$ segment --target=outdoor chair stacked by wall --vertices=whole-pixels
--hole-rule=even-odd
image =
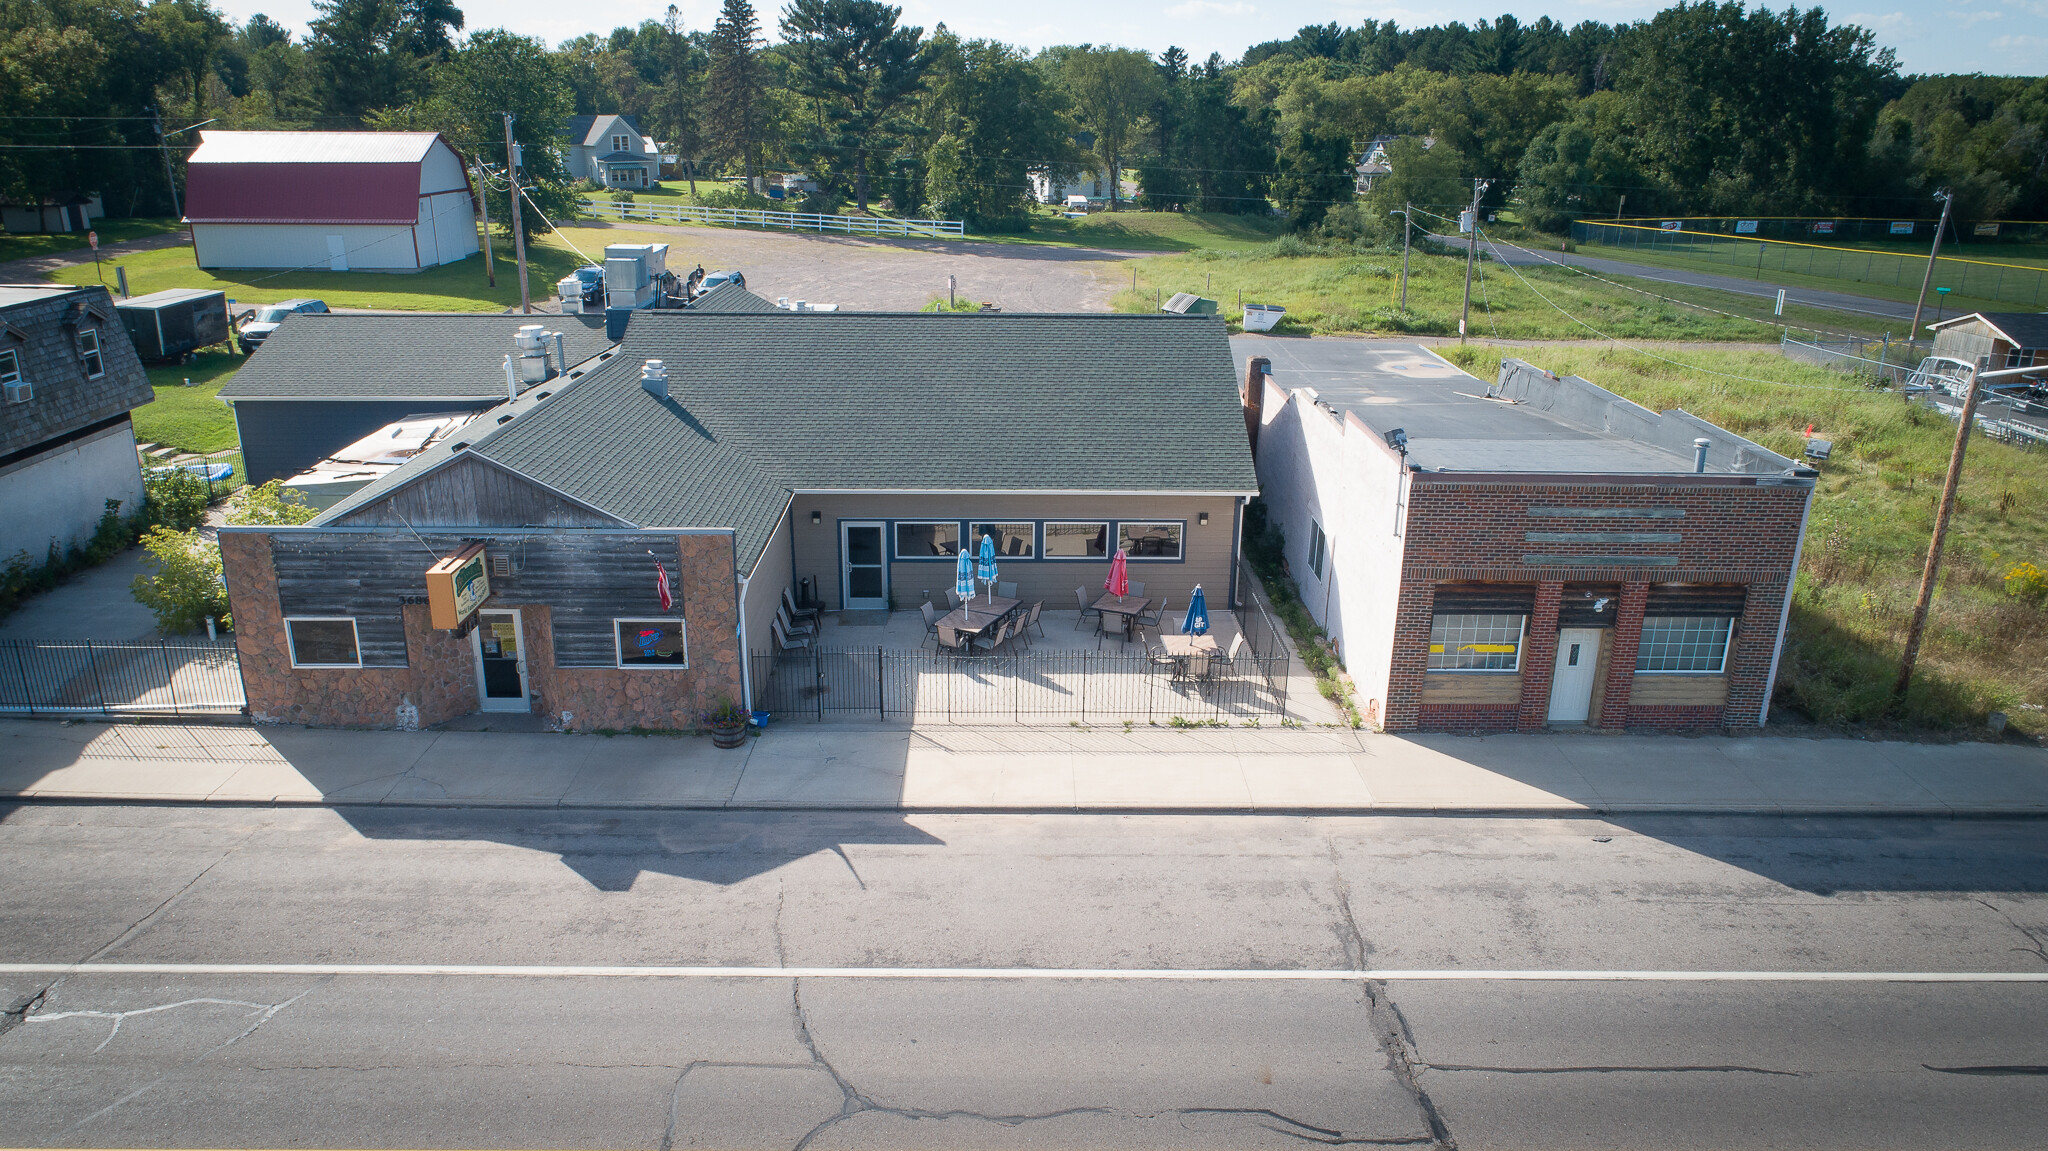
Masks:
[[[771,621],[771,632],[779,650],[787,650],[807,648],[812,644],[809,637],[793,638],[786,633],[778,613],[778,617]]]
[[[819,627],[813,612],[811,622],[797,623],[785,604],[777,607],[775,621],[786,635],[793,637],[811,637],[817,635]]]
[[[817,625],[821,618],[821,612],[815,608],[799,608],[796,604],[791,590],[786,585],[781,594],[782,605],[789,620],[797,624]]]

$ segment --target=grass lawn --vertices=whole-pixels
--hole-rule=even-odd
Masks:
[[[87,248],[87,239],[85,233],[0,233],[0,261],[9,261]],[[181,230],[181,225],[171,218],[103,218],[93,222],[93,230],[98,232],[102,246],[146,236]],[[112,274],[108,272],[108,282],[112,283]],[[91,268],[88,264],[86,273],[91,274]]]
[[[1916,301],[1925,266],[1925,250],[1905,261],[1879,256],[1872,268],[1872,280],[1780,270],[1767,262],[1759,276],[1754,262],[1757,247],[1745,244],[1748,260],[1731,260],[1621,246],[1586,243],[1574,246],[1577,253],[1654,267],[1739,277],[1789,287],[1841,292],[1909,303]],[[1965,296],[1960,287],[1939,304],[1933,287],[1962,284],[1957,278],[1964,265],[1950,261],[1951,254],[1965,259],[2030,264],[1991,254],[1987,245],[1962,253],[1946,247],[1926,300],[1929,323],[1938,306],[1950,316],[1973,311],[2037,310],[2048,305],[2048,278],[2041,279],[2043,295],[2039,307],[2031,303],[2037,278],[2031,271],[2012,273],[2009,282],[2022,287],[2024,294],[2005,300],[1982,294]],[[1998,286],[1997,269],[1971,268],[1970,276],[1985,276]],[[1875,242],[1857,247],[1877,251],[1891,250]],[[1802,257],[1793,256],[1795,268]],[[1853,265],[1857,257],[1845,257]]]
[[[1239,300],[1287,307],[1282,332],[1456,334],[1465,274],[1464,258],[1425,254],[1419,247],[1411,256],[1407,312],[1398,308],[1400,249],[1341,256],[1275,256],[1270,248],[1230,252],[1208,250],[1133,260],[1138,288],[1121,291],[1112,303],[1118,311],[1149,311],[1178,291],[1191,291],[1219,301],[1227,315],[1236,316]],[[1591,339],[1593,334],[1558,311],[1559,306],[1605,333],[1624,338],[1669,340],[1777,341],[1783,324],[1877,336],[1897,322],[1814,309],[1790,308],[1781,320],[1770,315],[1771,300],[1657,283],[1648,288],[1716,311],[1678,305],[1561,268],[1509,268],[1481,260],[1474,278],[1469,334],[1477,337]]]
[[[296,297],[313,297],[339,308],[439,311],[499,311],[518,305],[518,281],[512,244],[493,236],[497,287],[487,287],[481,253],[456,263],[412,273],[246,270],[205,271],[194,266],[190,246],[136,254],[119,261],[127,269],[131,292],[138,295],[169,288],[223,289],[241,307]],[[555,282],[582,261],[564,248],[538,242],[529,248],[529,275],[532,297],[537,300],[551,296]],[[92,264],[58,270],[50,279],[68,283],[97,283]]]
[[[1806,425],[1834,443],[1812,506],[1777,699],[1826,724],[1876,725],[1897,667],[1954,435],[1954,423],[1934,412],[1855,385],[1839,373],[1792,363],[1770,352],[1726,350],[1665,353],[1693,369],[1595,345],[1523,350],[1520,356],[1550,371],[1579,375],[1654,409],[1682,408],[1798,459]],[[2048,604],[2030,604],[2007,595],[2004,575],[2022,561],[2048,568],[2048,474],[2041,456],[1981,437],[1972,441],[1905,722],[1911,727],[1981,727],[1985,712],[2004,709],[2017,729],[2048,736]],[[1439,350],[1483,379],[1495,376],[1501,349],[1466,345]],[[1697,368],[1803,386],[1785,387],[1719,378]]]
[[[1116,212],[1098,211],[1079,218],[1069,218],[1053,209],[1034,209],[1028,234],[969,233],[975,240],[1071,247],[1089,247],[1142,251],[1185,252],[1199,250],[1248,251],[1273,241],[1286,231],[1284,221],[1268,216],[1142,211],[1127,208]]]
[[[222,385],[246,361],[243,356],[214,349],[196,353],[194,363],[146,369],[157,398],[132,412],[137,441],[157,443],[204,455],[239,446],[232,410],[215,396]],[[190,378],[192,387],[182,386]]]

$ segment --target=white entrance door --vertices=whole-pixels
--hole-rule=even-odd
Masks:
[[[479,612],[478,625],[472,632],[473,649],[476,657],[481,710],[488,712],[530,712],[526,655],[523,647],[520,614],[517,610]]]
[[[1548,715],[1549,723],[1583,723],[1588,719],[1601,629],[1560,629]]]
[[[884,524],[880,522],[842,522],[840,527],[842,562],[842,607],[847,610],[885,610],[887,606],[887,569],[884,545]]]
[[[328,263],[330,271],[349,271],[345,238],[340,235],[327,235],[325,239],[328,253]]]

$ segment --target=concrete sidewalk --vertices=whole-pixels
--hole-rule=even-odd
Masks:
[[[1383,736],[1328,729],[910,728],[798,725],[774,728],[740,750],[720,751],[704,738],[456,732],[342,731],[279,727],[0,720],[0,798],[261,804],[957,811],[1722,812],[1960,815],[2048,813],[2048,750],[2012,745],[1937,745],[1787,738],[1687,738],[1561,734],[1485,737]]]

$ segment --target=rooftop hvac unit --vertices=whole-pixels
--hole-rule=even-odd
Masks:
[[[6,383],[4,389],[6,403],[25,403],[30,401],[33,395],[32,384],[26,380]]]
[[[518,350],[518,369],[520,382],[527,384],[538,383],[548,378],[549,372],[547,344],[548,335],[540,324],[528,324],[519,327],[515,335],[515,344]]]

